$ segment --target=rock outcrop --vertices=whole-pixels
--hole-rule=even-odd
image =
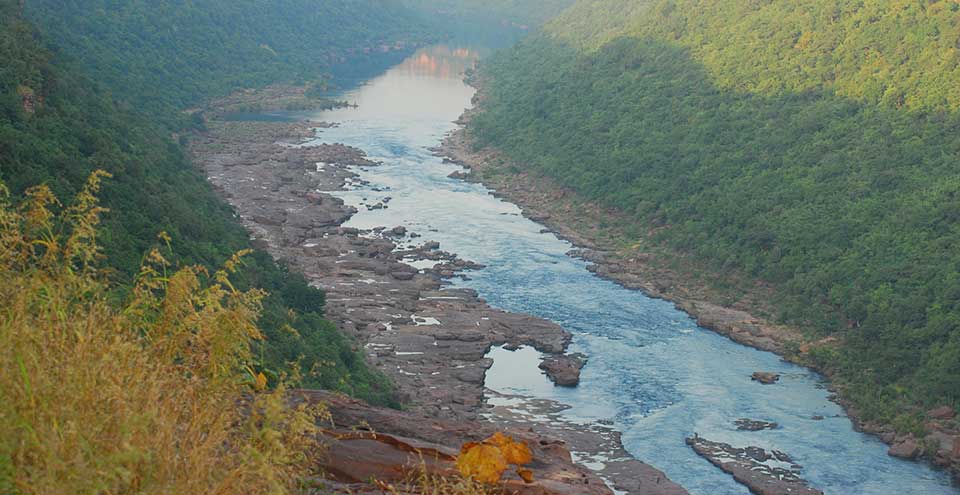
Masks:
[[[799,476],[802,467],[794,463],[790,456],[778,451],[768,452],[758,447],[736,448],[724,443],[710,441],[698,436],[686,439],[686,443],[697,453],[725,472],[733,476],[736,481],[748,487],[752,493],[759,495],[823,495],[822,491],[809,487],[807,482]],[[773,460],[777,465],[767,464]],[[778,466],[789,465],[789,469]]]
[[[576,354],[568,355],[550,356],[546,358],[539,364],[539,368],[545,371],[545,373],[557,386],[574,387],[579,384],[581,370],[587,362],[587,356],[578,353]]]
[[[943,406],[932,410],[927,413],[927,418],[934,420],[950,420],[955,418],[956,414],[955,410],[949,406]]]
[[[778,382],[780,378],[780,374],[769,372],[761,372],[759,371],[752,374],[751,379],[766,385],[774,384]]]
[[[734,423],[738,430],[743,431],[754,431],[771,430],[779,428],[778,424],[774,422],[770,422],[745,418],[742,418],[735,421]]]
[[[921,450],[915,439],[911,437],[907,437],[891,446],[888,452],[889,455],[900,458],[909,459],[915,459],[920,454]]]

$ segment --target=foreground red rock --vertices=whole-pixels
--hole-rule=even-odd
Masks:
[[[454,462],[461,446],[467,442],[481,440],[500,430],[488,422],[425,419],[420,415],[388,409],[375,408],[355,400],[320,391],[294,391],[295,399],[326,404],[334,420],[334,426],[322,435],[326,453],[321,457],[320,466],[327,474],[326,481],[318,481],[335,493],[362,493],[366,491],[382,492],[377,484],[370,484],[370,480],[396,486],[410,494],[418,491],[408,483],[422,474],[447,477],[456,475]],[[507,434],[527,444],[534,454],[534,462],[529,465],[535,476],[534,483],[525,483],[514,473],[507,473],[503,487],[508,494],[538,495],[611,495],[612,491],[591,471],[574,463],[563,441],[524,430],[507,430]]]

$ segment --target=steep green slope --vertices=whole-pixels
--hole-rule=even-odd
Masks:
[[[573,4],[575,0],[403,0],[403,4],[415,9],[431,13],[447,15],[476,22],[489,22],[524,25],[535,27],[542,25],[565,9]]]
[[[50,43],[78,60],[85,70],[119,96],[151,112],[168,112],[188,107],[210,97],[226,94],[237,88],[254,87],[277,82],[317,80],[321,72],[349,59],[355,65],[368,52],[424,40],[432,36],[424,22],[413,12],[390,0],[280,0],[269,2],[253,0],[208,0],[197,2],[181,0],[120,1],[115,0],[30,0],[25,11]]]
[[[784,319],[809,330],[811,338],[841,336],[841,347],[823,346],[811,356],[849,385],[849,396],[870,415],[890,421],[905,403],[960,404],[960,249],[960,53],[960,4],[954,1],[781,1],[661,0],[657,1],[583,0],[529,40],[483,65],[486,97],[482,113],[473,120],[473,133],[482,145],[494,145],[525,166],[556,179],[587,197],[635,214],[637,232],[655,231],[654,238],[674,250],[706,261],[719,273],[740,273],[772,283],[778,289],[776,304]]]
[[[588,5],[583,2],[547,30],[553,38],[587,50],[596,50],[612,38],[623,37],[660,39],[690,50],[692,57],[702,64],[716,85],[723,89],[767,95],[821,91],[890,107],[927,111],[960,110],[960,68],[957,63],[960,31],[960,3],[950,0],[922,2],[907,0],[877,1],[823,0],[811,2],[723,2],[715,0],[669,0],[630,2],[615,0]]]
[[[436,31],[451,36],[459,42],[480,45],[490,48],[508,47],[540,26],[574,3],[574,0],[401,0],[402,4],[419,13],[426,22],[434,26]]]
[[[142,256],[155,242],[158,233],[165,230],[172,238],[173,257],[184,263],[217,266],[235,252],[249,247],[248,235],[234,219],[230,208],[218,199],[205,180],[183,156],[178,146],[167,137],[170,132],[136,113],[119,107],[104,87],[81,76],[79,68],[46,49],[29,24],[17,18],[15,1],[0,0],[0,162],[0,179],[17,195],[33,184],[47,183],[62,198],[71,198],[91,171],[104,168],[114,175],[102,192],[103,204],[112,211],[105,215],[101,238],[106,257],[103,264],[113,270],[114,281],[129,286],[133,281]],[[268,338],[257,351],[264,369],[280,371],[300,356],[305,371],[319,364],[322,374],[308,376],[304,384],[345,391],[379,403],[392,403],[391,387],[381,375],[368,369],[349,341],[323,318],[323,293],[308,286],[302,276],[287,273],[266,254],[259,251],[250,257],[239,281],[242,287],[262,287],[272,294],[265,301],[260,326]]]

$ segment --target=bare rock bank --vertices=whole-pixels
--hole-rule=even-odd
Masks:
[[[492,345],[533,346],[551,360],[567,363],[560,379],[569,381],[576,359],[564,355],[572,336],[554,323],[527,315],[493,309],[472,290],[444,288],[444,280],[480,266],[441,250],[437,243],[417,238],[420,234],[391,226],[365,231],[343,226],[358,211],[331,193],[361,183],[351,167],[376,167],[362,151],[339,144],[308,143],[318,130],[331,124],[304,122],[287,123],[211,121],[206,132],[194,136],[188,150],[212,183],[237,211],[257,246],[304,274],[312,284],[327,291],[327,316],[363,349],[369,363],[391,377],[396,384],[409,421],[420,428],[441,422],[484,422],[485,431],[506,426],[527,431],[539,426],[534,415],[502,423],[499,416],[486,414],[492,407],[484,402],[484,379],[492,361],[485,357]],[[625,492],[654,495],[687,493],[654,468],[631,458],[630,468],[603,476],[611,485],[640,487]],[[618,439],[587,430],[572,428],[546,432],[555,444],[582,455],[623,448]],[[590,490],[570,493],[611,493],[606,486],[590,478]],[[386,422],[384,432],[402,435],[399,424]],[[408,263],[429,260],[435,264],[421,271]],[[415,247],[397,250],[401,238]],[[369,422],[371,418],[357,415],[348,418]]]

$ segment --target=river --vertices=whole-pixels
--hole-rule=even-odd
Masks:
[[[579,388],[556,388],[536,369],[537,353],[528,348],[513,353],[497,348],[490,355],[496,360],[486,379],[489,389],[555,400],[570,406],[563,417],[576,422],[609,421],[622,432],[625,446],[632,454],[666,472],[670,478],[698,495],[744,495],[748,490],[698,456],[683,441],[694,433],[737,446],[755,445],[788,453],[804,467],[802,476],[830,495],[957,494],[947,475],[920,464],[887,457],[887,447],[874,437],[855,432],[840,407],[829,401],[822,378],[811,371],[781,361],[776,355],[744,347],[701,327],[666,301],[652,299],[592,275],[583,262],[565,255],[572,246],[521,215],[519,207],[493,197],[485,187],[446,177],[459,167],[444,163],[428,151],[456,126],[452,122],[469,106],[474,90],[462,82],[462,73],[485,51],[464,47],[437,46],[423,49],[385,73],[337,95],[359,106],[314,114],[310,118],[342,123],[338,128],[319,130],[321,142],[340,142],[363,149],[384,166],[359,171],[368,183],[341,194],[349,204],[371,203],[390,195],[389,209],[368,211],[363,207],[349,225],[362,228],[401,225],[443,245],[444,249],[489,266],[456,285],[475,289],[494,306],[554,320],[575,334],[571,350],[589,355]],[[781,428],[759,432],[738,432],[732,422],[740,417],[777,422]],[[749,378],[758,370],[779,372],[784,378],[775,386],[761,386]]]

